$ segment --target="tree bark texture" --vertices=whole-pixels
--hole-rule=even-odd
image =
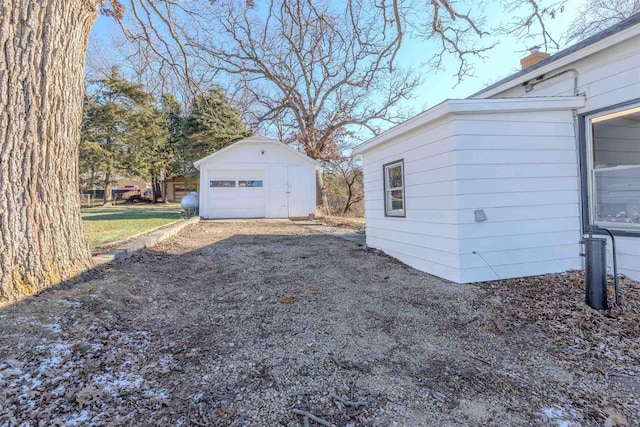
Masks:
[[[85,270],[91,265],[91,255],[83,234],[78,192],[78,148],[82,109],[84,62],[89,32],[97,16],[98,4],[97,0],[0,0],[0,301],[13,300],[56,284]]]

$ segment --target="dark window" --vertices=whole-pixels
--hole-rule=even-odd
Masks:
[[[239,181],[238,182],[238,186],[241,187],[255,187],[253,188],[263,187],[263,181],[261,180],[241,180]]]
[[[231,180],[213,180],[215,181],[210,181],[210,187],[219,188],[229,188],[236,187],[236,185],[235,181]]]

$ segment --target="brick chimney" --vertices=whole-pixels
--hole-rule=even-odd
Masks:
[[[539,47],[536,46],[530,49],[530,54],[524,58],[520,59],[521,65],[523,70],[545,59],[550,56],[550,54],[539,51]]]

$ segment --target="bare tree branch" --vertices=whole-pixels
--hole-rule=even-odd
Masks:
[[[569,27],[566,37],[568,42],[584,39],[617,23],[635,14],[640,12],[640,0],[586,0],[578,10],[576,17]]]
[[[189,40],[192,49],[207,57],[206,61],[232,78],[242,90],[244,96],[252,99],[254,127],[263,121],[277,127],[287,142],[298,144],[310,156],[321,159],[335,158],[340,155],[339,146],[357,126],[377,134],[384,123],[395,123],[406,118],[406,112],[398,109],[399,102],[408,98],[420,81],[412,72],[390,69],[395,53],[393,46],[377,29],[384,14],[380,8],[371,12],[352,1],[347,7],[339,8],[322,1],[299,0],[284,2],[271,1],[258,13],[246,8],[238,9],[232,1],[219,1],[210,11],[209,21],[214,25],[202,31],[201,37]],[[215,29],[224,31],[214,36]]]

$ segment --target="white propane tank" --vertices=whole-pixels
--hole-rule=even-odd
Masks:
[[[199,206],[199,198],[197,192],[191,192],[191,193],[185,196],[181,199],[181,205],[182,209],[188,212],[191,211],[195,211]]]

